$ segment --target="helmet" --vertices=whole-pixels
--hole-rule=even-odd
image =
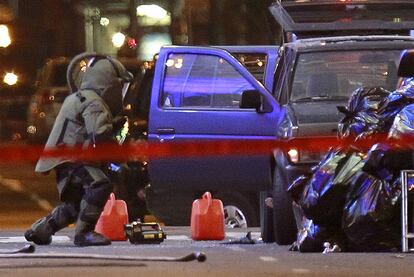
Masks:
[[[126,92],[133,77],[131,73],[127,71],[125,67],[117,60],[108,56],[94,53],[83,53],[74,57],[70,63],[67,70],[67,80],[72,93],[81,90],[93,90],[101,96],[109,107],[114,116],[122,110],[122,102]]]

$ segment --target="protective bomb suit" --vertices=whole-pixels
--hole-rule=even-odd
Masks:
[[[56,119],[46,144],[45,149],[76,146],[91,147],[99,147],[100,142],[114,141],[113,118],[122,110],[123,88],[132,80],[132,76],[119,61],[106,56],[81,54],[74,58],[75,62],[79,62],[80,58],[85,57],[90,58],[78,89],[68,80],[73,92],[66,98]],[[46,173],[53,169],[55,170],[59,195],[62,203],[58,206],[47,216],[38,220],[25,233],[25,239],[41,245],[51,243],[52,234],[76,221],[74,244],[79,246],[100,245],[110,244],[110,240],[99,234],[94,232],[95,225],[113,188],[112,184],[98,164],[70,160],[63,158],[53,158],[41,157],[36,166],[35,172]],[[70,64],[67,71],[72,69]]]

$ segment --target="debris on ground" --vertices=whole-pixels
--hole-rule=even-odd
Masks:
[[[254,244],[259,243],[256,240],[252,239],[251,232],[250,230],[246,235],[245,237],[236,240],[232,240],[225,242],[220,243],[222,244]]]

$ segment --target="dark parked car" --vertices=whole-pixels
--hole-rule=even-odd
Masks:
[[[298,2],[274,3],[270,8],[272,14],[292,41],[281,47],[278,67],[276,71],[274,92],[275,98],[286,111],[276,137],[283,139],[298,137],[336,136],[338,122],[342,117],[335,108],[346,103],[351,93],[357,88],[363,86],[380,86],[393,91],[397,86],[398,79],[397,72],[400,56],[405,50],[414,48],[413,38],[405,36],[414,26],[412,15],[414,5],[413,1],[347,1],[343,3],[336,1],[312,1],[312,3]],[[324,153],[309,152],[305,149],[290,149],[286,151],[275,151],[274,183],[272,187],[273,209],[269,216],[267,207],[262,207],[262,236],[265,241],[275,241],[281,244],[289,244],[295,237],[296,229],[291,208],[291,202],[286,193],[286,189],[292,181],[310,169]],[[308,39],[294,41],[295,37]],[[397,16],[401,21],[396,21]]]
[[[27,122],[26,112],[30,99],[33,88],[32,84],[24,81],[18,80],[16,84],[11,85],[1,82],[0,87],[0,103],[1,107],[0,112],[0,139],[8,141],[17,141],[26,138],[26,120]]]
[[[319,6],[313,1],[295,4],[330,10],[335,21],[322,24],[295,23],[280,2],[275,2],[271,9],[281,25],[290,33],[290,38],[314,36],[327,29],[330,35],[362,33],[363,26],[369,28],[369,33],[389,33],[398,35],[380,36],[343,36],[302,39],[283,44],[277,56],[266,55],[266,63],[277,63],[276,71],[266,70],[262,82],[250,72],[230,50],[222,47],[168,46],[161,49],[156,64],[152,87],[148,123],[148,140],[166,143],[200,141],[250,140],[288,140],[295,137],[336,136],[337,124],[340,118],[336,106],[345,104],[352,91],[361,86],[383,86],[388,89],[394,89],[397,83],[396,69],[402,52],[414,48],[414,38],[399,35],[414,26],[412,15],[414,4],[407,1],[400,5],[394,5],[395,2],[375,1],[340,2],[322,1],[329,7]],[[276,150],[268,155],[229,155],[185,158],[154,159],[149,161],[149,175],[151,186],[147,191],[147,201],[151,210],[167,223],[189,224],[192,201],[207,190],[230,205],[235,202],[245,211],[258,211],[259,195],[264,199],[269,195],[273,197],[273,208],[271,212],[263,203],[260,207],[262,214],[262,235],[264,240],[285,244],[292,242],[296,233],[291,204],[285,190],[292,180],[310,169],[323,153],[311,153],[304,149],[291,149],[287,152]],[[367,11],[372,13],[372,8],[386,17],[375,19],[375,24],[353,20],[353,15],[359,16]],[[402,6],[399,14],[403,22],[394,21],[389,15]],[[253,212],[249,216],[252,222],[259,217]],[[313,10],[312,16],[318,16],[317,10]],[[344,12],[332,12],[335,8]],[[305,18],[301,12],[301,20]]]
[[[36,89],[30,101],[27,112],[27,133],[28,141],[32,143],[44,143],[46,140],[53,125],[55,119],[65,98],[69,92],[69,88],[66,79],[66,71],[71,58],[65,57],[55,57],[57,58],[48,59],[40,71],[36,83]]]

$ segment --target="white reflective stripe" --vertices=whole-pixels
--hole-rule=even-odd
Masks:
[[[24,236],[14,236],[10,237],[0,237],[0,243],[27,243],[27,241]],[[59,243],[66,242],[70,241],[70,238],[67,236],[52,236],[52,239],[53,243]]]
[[[128,91],[130,84],[130,82],[127,82],[123,84],[122,91],[122,99],[124,99]]]

